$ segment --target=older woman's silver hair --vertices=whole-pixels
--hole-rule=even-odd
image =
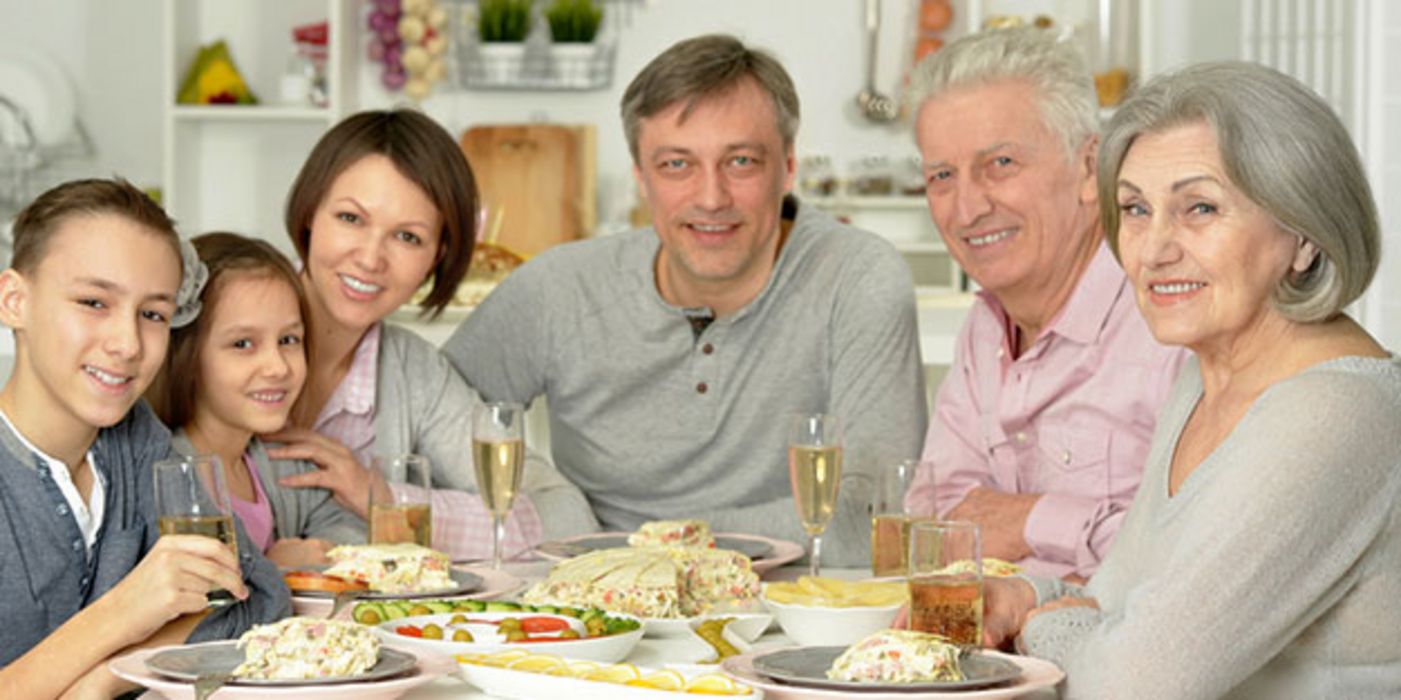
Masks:
[[[1153,79],[1120,107],[1106,127],[1099,156],[1098,185],[1101,217],[1110,245],[1117,251],[1119,220],[1117,181],[1124,158],[1138,136],[1204,121],[1213,129],[1226,174],[1236,188],[1269,213],[1282,228],[1313,243],[1321,252],[1305,272],[1286,274],[1275,293],[1275,306],[1285,317],[1301,323],[1329,320],[1366,290],[1380,263],[1380,240],[1378,214],[1361,160],[1346,130],[1329,106],[1307,87],[1287,75],[1261,65],[1241,62],[1204,63]]]
[[[928,56],[915,68],[907,95],[912,115],[927,101],[949,91],[1014,80],[1028,80],[1039,93],[1037,101],[1045,127],[1062,137],[1067,157],[1073,158],[1083,142],[1098,132],[1098,102],[1093,78],[1079,50],[1068,42],[1060,41],[1052,31],[1031,27],[989,30],[963,37]]]

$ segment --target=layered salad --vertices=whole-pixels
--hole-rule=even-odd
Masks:
[[[642,546],[599,550],[557,564],[545,579],[526,592],[522,600],[532,604],[591,606],[648,618],[677,618],[698,615],[720,604],[752,602],[759,594],[759,582],[747,557],[732,551],[698,548]]]
[[[412,543],[345,545],[334,547],[326,555],[334,564],[323,573],[328,575],[363,581],[374,591],[389,593],[417,593],[452,589],[455,585],[450,576],[450,559],[443,553]]]
[[[964,679],[959,663],[960,648],[939,635],[907,630],[890,629],[875,633],[852,645],[834,661],[827,674],[830,679],[857,682],[906,683],[934,681],[956,681]]]
[[[711,548],[715,546],[715,542],[707,522],[702,520],[666,520],[646,522],[628,537],[628,545],[633,546],[670,546]]]
[[[369,628],[352,622],[300,617],[291,617],[272,624],[255,626],[238,639],[238,646],[244,651],[245,661],[232,672],[236,677],[263,680],[304,680],[357,675],[366,672],[378,662],[379,641]]]

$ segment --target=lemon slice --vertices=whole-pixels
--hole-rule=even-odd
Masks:
[[[640,671],[632,664],[626,663],[607,666],[582,676],[583,680],[588,680],[624,684],[640,677]]]
[[[476,653],[466,653],[458,655],[455,657],[458,662],[464,664],[480,664],[482,659],[486,658],[486,654]]]
[[[677,691],[682,690],[686,682],[682,675],[672,670],[662,670],[634,680],[627,681],[625,685],[645,687],[666,691]]]
[[[718,674],[705,674],[694,678],[685,685],[685,692],[696,694],[731,695],[748,694],[747,688],[742,690],[730,677]]]
[[[534,673],[545,673],[557,667],[564,666],[564,661],[558,657],[546,655],[532,655],[510,662],[506,667],[507,669]]]
[[[515,661],[525,657],[530,653],[519,650],[508,650],[485,656],[479,659],[476,663],[487,666],[504,667]]]

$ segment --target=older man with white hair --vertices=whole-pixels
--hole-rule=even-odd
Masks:
[[[1097,103],[1093,80],[1076,49],[1043,30],[1028,28],[985,32],[957,40],[919,65],[912,84],[916,113],[915,132],[924,164],[929,210],[950,252],[982,289],[957,340],[954,363],[937,395],[923,453],[923,466],[910,498],[912,508],[982,525],[984,555],[1019,562],[1031,573],[1059,577],[1088,578],[1105,554],[1138,487],[1156,416],[1186,353],[1157,344],[1139,314],[1130,285],[1102,238],[1096,193]]]

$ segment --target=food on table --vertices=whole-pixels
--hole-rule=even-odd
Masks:
[[[549,606],[534,606],[504,601],[455,600],[448,601],[368,601],[357,604],[352,613],[353,620],[365,625],[376,625],[388,620],[414,616],[456,612],[441,632],[450,639],[458,632],[468,632],[458,626],[480,623],[498,625],[501,630],[518,629],[528,638],[507,641],[557,641],[574,638],[593,638],[625,633],[639,629],[641,625],[637,620],[609,615],[602,609]],[[503,620],[484,620],[472,618],[472,613],[521,613],[520,617],[510,617]],[[406,636],[425,637],[424,628],[406,624],[395,631]],[[577,635],[567,621],[549,615],[576,618],[582,622],[586,635]],[[453,639],[453,641],[474,641],[470,639]]]
[[[802,576],[795,582],[777,582],[768,584],[763,591],[767,599],[776,603],[816,607],[881,607],[902,604],[908,600],[908,587],[902,582],[849,581],[825,577]]]
[[[351,590],[368,590],[367,584],[363,581],[336,576],[327,575],[323,573],[307,571],[292,571],[284,574],[284,581],[289,588],[296,592],[309,591],[318,591],[332,593],[338,593]]]
[[[330,550],[326,555],[334,564],[324,572],[328,575],[365,581],[372,590],[387,593],[417,593],[451,589],[456,586],[449,574],[450,559],[443,553],[412,543],[393,543],[395,544],[341,545]]]
[[[587,681],[618,684],[691,694],[746,696],[753,694],[753,689],[721,674],[703,674],[689,679],[673,670],[643,671],[630,663],[604,664],[584,661],[570,662],[551,655],[537,654],[524,654],[517,649],[489,654],[464,654],[456,657],[460,663],[469,666],[482,666],[504,668],[514,671],[575,678]]]
[[[368,628],[350,622],[293,616],[272,624],[255,626],[238,639],[238,646],[244,650],[245,661],[233,671],[233,675],[243,678],[267,680],[295,680],[350,676],[363,673],[378,663],[379,641]]]
[[[1021,567],[1016,564],[995,558],[983,558],[982,569],[984,577],[1009,577],[1021,573]],[[950,575],[971,573],[973,569],[972,560],[964,559],[952,563],[927,575]]]
[[[695,633],[716,651],[716,658],[703,663],[715,663],[731,656],[736,656],[742,652],[722,636],[725,628],[735,618],[725,617],[706,620],[696,627]]]
[[[627,541],[630,546],[668,546],[691,547],[715,547],[715,542],[707,522],[702,520],[664,520],[646,522],[634,532],[630,534]]]
[[[555,564],[546,578],[534,586],[521,598],[528,603],[589,606],[646,617],[659,618],[689,617],[703,613],[718,605],[754,601],[759,591],[758,576],[752,571],[749,559],[740,553],[717,549],[670,547],[629,547],[599,550]]]
[[[939,635],[906,630],[887,630],[875,633],[852,645],[834,661],[827,673],[829,679],[858,682],[907,683],[934,681],[956,681],[965,679],[959,664],[960,648]]]

